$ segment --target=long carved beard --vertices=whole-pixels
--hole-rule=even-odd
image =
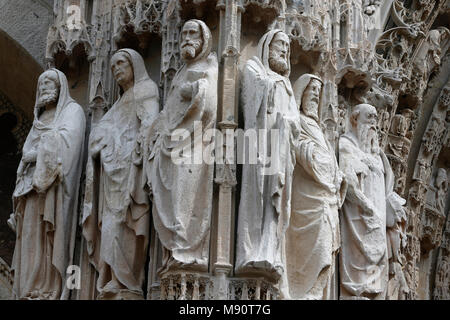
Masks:
[[[39,108],[44,107],[49,104],[56,102],[57,102],[58,96],[58,90],[54,90],[50,92],[45,94],[41,94],[38,99],[37,106]]]
[[[313,101],[308,101],[310,102],[305,103],[305,105],[302,105],[302,108],[305,115],[316,120],[317,122],[319,121],[318,116],[318,106],[317,102]]]
[[[379,152],[379,146],[378,139],[377,130],[369,125],[363,124],[365,125],[359,125],[357,129],[357,136],[358,140],[360,143],[360,148],[366,153],[378,154]]]
[[[201,41],[190,41],[189,43],[185,43],[182,45],[181,54],[182,58],[185,60],[189,60],[194,59],[197,55],[202,43]]]
[[[269,58],[269,67],[275,72],[281,74],[285,74],[288,70],[288,65],[286,60],[282,58],[281,58],[277,55],[271,54],[271,56]]]

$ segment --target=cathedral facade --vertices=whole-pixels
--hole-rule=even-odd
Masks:
[[[0,78],[0,115],[2,135],[0,197],[0,299],[41,298],[84,300],[107,299],[188,299],[197,300],[331,299],[450,300],[450,199],[448,188],[450,169],[450,0],[65,0],[7,1],[0,1],[0,64],[4,73]],[[22,274],[18,244],[23,249],[25,219],[17,214],[32,196],[18,192],[19,178],[33,130],[41,130],[40,75],[52,70],[58,77],[59,92],[55,120],[60,109],[78,104],[86,117],[77,123],[79,142],[68,154],[79,157],[79,171],[68,178],[71,183],[70,218],[62,232],[70,235],[59,263],[52,260],[51,265],[66,272],[47,273],[29,284],[61,282],[54,291],[23,293],[28,278]],[[205,149],[214,141],[215,158],[211,163],[173,164],[167,154],[179,147],[169,139],[180,127],[193,137],[191,142],[176,140],[181,145],[196,145],[197,132],[203,133],[201,145]],[[265,130],[271,128],[281,136],[255,134],[254,144],[268,148],[278,145],[277,152],[256,155],[257,163],[248,163],[246,145],[249,130]],[[96,149],[96,142],[111,138],[123,146],[108,153]],[[357,272],[346,267],[360,261],[351,245],[360,248],[368,262]],[[120,58],[130,65],[132,76],[131,90],[121,75]],[[278,158],[275,174],[259,163],[269,159]],[[49,235],[58,237],[56,213]],[[372,125],[362,134],[363,114]],[[131,168],[123,169],[122,158],[130,157]],[[126,120],[128,107],[137,115]],[[50,188],[64,180],[60,173]],[[276,63],[277,56],[285,59],[285,66]],[[39,172],[40,159],[37,155],[35,172]],[[122,209],[123,220],[114,220]],[[63,156],[54,166],[66,163]],[[215,138],[206,137],[210,128]],[[193,54],[184,48],[193,45]]]

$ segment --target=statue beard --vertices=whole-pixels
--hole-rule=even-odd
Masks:
[[[197,55],[200,49],[202,44],[202,40],[191,40],[182,44],[181,55],[184,60],[190,60],[194,59]]]
[[[319,122],[318,113],[318,103],[315,101],[309,101],[303,106],[302,104],[302,109],[305,115],[313,119],[317,122]]]
[[[365,153],[378,154],[379,154],[379,149],[378,136],[376,128],[368,124],[362,124],[357,127],[357,138],[359,142],[360,146],[360,147]]]
[[[270,54],[269,61],[269,65],[270,69],[279,74],[284,75],[289,69],[288,63],[287,62],[285,58],[281,58],[278,54],[271,52]]]
[[[44,107],[52,103],[56,103],[58,99],[59,94],[58,90],[53,90],[50,92],[48,92],[44,94],[40,94],[39,99],[38,97],[37,107],[40,108]]]

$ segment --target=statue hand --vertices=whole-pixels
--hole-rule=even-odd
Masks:
[[[95,157],[99,154],[101,150],[107,146],[106,139],[103,138],[103,136],[99,136],[99,137],[95,139],[91,139],[89,149],[89,154],[91,157]]]
[[[338,184],[336,187],[337,192],[338,190],[339,198],[339,208],[342,207],[343,204],[345,199],[348,187],[348,183],[346,178],[339,170],[338,172]]]
[[[25,163],[31,163],[36,162],[37,157],[37,153],[35,149],[32,150],[28,152],[23,155],[22,160]]]
[[[193,87],[191,83],[184,83],[180,88],[180,94],[184,100],[191,100],[192,98],[193,91]]]
[[[23,175],[24,169],[25,166],[23,161],[21,162],[20,162],[17,172],[17,177],[19,177]]]
[[[11,213],[9,219],[7,221],[8,226],[10,227],[12,231],[14,231],[15,234],[16,232],[16,221],[14,215],[14,213]]]
[[[136,144],[132,154],[132,160],[135,165],[138,166],[142,164],[142,154],[144,142],[144,138],[141,133],[139,133],[136,140]]]
[[[363,215],[372,217],[373,216],[375,215],[375,210],[376,210],[374,206],[370,203],[367,203],[362,207]]]

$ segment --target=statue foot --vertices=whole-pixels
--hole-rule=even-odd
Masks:
[[[236,269],[236,275],[242,276],[255,277],[263,277],[272,282],[278,282],[284,272],[284,268],[280,265],[276,265],[274,266],[269,262],[265,260],[263,261],[250,261],[242,265]]]
[[[97,300],[144,300],[144,297],[142,292],[138,292],[131,290],[127,289],[123,289],[113,288],[112,287],[108,288],[107,287],[108,291],[106,291],[106,286],[105,289],[101,291],[99,295],[97,296]]]
[[[207,264],[203,264],[196,262],[198,261],[188,263],[180,261],[176,259],[171,256],[165,264],[157,271],[159,276],[162,277],[164,274],[172,272],[178,272],[182,271],[193,272],[207,272],[208,268]]]

